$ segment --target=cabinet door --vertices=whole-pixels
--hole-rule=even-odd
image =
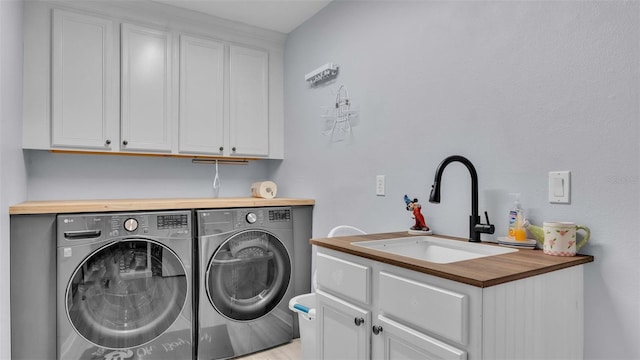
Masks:
[[[52,139],[52,147],[69,147],[112,150],[111,143],[117,141],[118,114],[117,103],[117,72],[114,48],[113,21],[59,10],[54,10],[52,22]]]
[[[328,360],[339,359],[348,359],[352,360],[369,358],[371,334],[371,312],[360,308],[333,296],[317,291],[318,305],[316,310],[317,328],[317,348],[319,358]]]
[[[182,35],[180,39],[180,106],[179,129],[179,152],[212,154],[221,155],[224,149],[224,109],[223,105],[224,95],[224,45],[218,42]]]
[[[376,322],[383,330],[373,337],[374,351],[374,359],[394,360],[405,359],[417,359],[434,360],[449,359],[463,360],[467,359],[467,353],[443,342],[430,337],[409,327],[403,325],[381,315],[379,315]]]
[[[128,24],[122,24],[122,34],[121,99],[122,112],[121,119],[121,150],[126,151],[157,151],[166,152],[171,151],[171,74],[171,41],[169,32]]]
[[[230,50],[230,135],[231,155],[265,156],[269,155],[268,77],[268,52],[231,45]]]

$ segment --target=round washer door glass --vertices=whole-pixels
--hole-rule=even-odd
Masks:
[[[285,247],[280,240],[268,232],[252,230],[238,233],[228,239],[216,250],[209,263],[206,274],[206,286],[207,294],[211,303],[219,313],[232,320],[244,321],[255,320],[269,313],[280,303],[288,288],[291,276],[291,263],[289,255]]]
[[[175,253],[164,245],[148,240],[128,239],[102,247],[87,257],[76,270],[66,290],[66,307],[69,320],[77,332],[89,342],[102,347],[116,349],[128,348],[144,344],[163,334],[178,318],[186,302],[187,296],[187,280],[184,266]]]

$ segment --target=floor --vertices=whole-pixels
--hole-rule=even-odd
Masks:
[[[287,344],[272,348],[268,350],[243,357],[237,358],[244,360],[301,360],[301,345],[300,338],[298,338]]]

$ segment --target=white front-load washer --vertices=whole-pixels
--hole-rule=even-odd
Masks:
[[[67,360],[88,359],[92,360],[135,359],[189,359],[193,357],[192,288],[192,211],[164,211],[159,212],[104,213],[100,214],[62,214],[57,217],[57,358]]]
[[[294,335],[294,315],[288,308],[288,302],[295,292],[292,285],[294,244],[292,209],[287,207],[266,207],[261,208],[212,209],[196,211],[197,217],[199,262],[198,311],[198,359],[205,360],[230,358],[258,351],[291,341]]]

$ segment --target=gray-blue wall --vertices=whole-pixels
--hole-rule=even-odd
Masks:
[[[487,210],[499,236],[505,236],[511,193],[518,192],[532,224],[553,220],[573,221],[592,227],[592,239],[581,251],[595,256],[596,262],[585,266],[585,358],[640,359],[640,241],[637,229],[640,212],[639,171],[640,159],[639,108],[640,2],[605,1],[481,1],[335,1],[289,35],[285,55],[285,134],[286,160],[272,169],[282,195],[315,198],[314,236],[324,236],[334,224],[352,224],[369,232],[398,231],[413,224],[403,202],[403,194],[419,198],[428,222],[437,233],[467,237],[470,208],[470,177],[465,167],[454,163],[444,172],[441,205],[430,204],[427,200],[436,167],[445,156],[456,154],[467,156],[477,167],[480,185],[480,211]],[[344,83],[360,115],[347,141],[333,143],[322,132],[325,125],[322,113],[334,105],[338,87]],[[571,170],[571,205],[553,205],[548,203],[548,171]],[[303,76],[328,61],[340,65],[338,79],[311,89]],[[375,197],[375,175],[386,175],[386,197]]]
[[[24,155],[28,173],[28,199],[34,200],[95,199],[152,198],[213,197],[213,180],[215,172],[215,165],[193,164],[190,159],[175,158],[61,154],[29,149]],[[234,197],[251,196],[250,189],[252,182],[268,180],[269,161],[264,161],[252,161],[247,165],[219,165],[218,170],[221,183],[219,197]]]
[[[25,200],[27,190],[25,166],[22,153],[22,61],[22,4],[21,0],[0,1],[0,289],[1,293],[0,298],[0,359],[11,359],[9,277],[10,261],[16,259],[10,259],[9,253],[9,206]]]
[[[372,232],[403,230],[413,224],[402,200],[403,194],[420,198],[427,220],[437,233],[465,236],[470,204],[470,181],[465,168],[456,164],[445,171],[441,205],[426,202],[436,165],[447,155],[462,154],[475,163],[480,178],[480,210],[487,210],[500,235],[505,233],[511,192],[521,192],[523,204],[533,224],[548,220],[576,221],[592,227],[592,240],[582,251],[596,256],[596,262],[586,266],[585,357],[607,359],[640,359],[640,269],[640,247],[636,227],[640,212],[640,154],[639,111],[640,2],[548,2],[335,1],[288,36],[285,57],[285,161],[257,161],[248,166],[221,166],[222,188],[219,196],[247,196],[251,182],[271,178],[279,184],[279,196],[315,198],[314,236],[324,236],[332,226],[346,222]],[[22,84],[10,74],[21,72],[21,57],[1,46],[2,92],[0,201],[3,207],[0,252],[8,256],[7,206],[23,200],[211,196],[212,168],[181,159],[62,155],[28,151],[23,162],[19,147],[20,96],[10,94]],[[344,84],[360,114],[347,141],[333,143],[321,132],[325,129],[324,110],[333,107],[339,84]],[[547,172],[558,170],[572,171],[572,204],[552,205],[547,202]],[[19,25],[6,18],[20,19],[20,9],[3,1],[0,7],[1,43],[19,48]],[[337,80],[310,90],[303,75],[329,61],[341,65]],[[0,320],[0,358],[8,358],[8,323]],[[387,176],[387,196],[375,197],[375,178],[379,173]],[[0,299],[0,318],[8,317],[8,295]],[[0,284],[8,289],[8,272]]]

